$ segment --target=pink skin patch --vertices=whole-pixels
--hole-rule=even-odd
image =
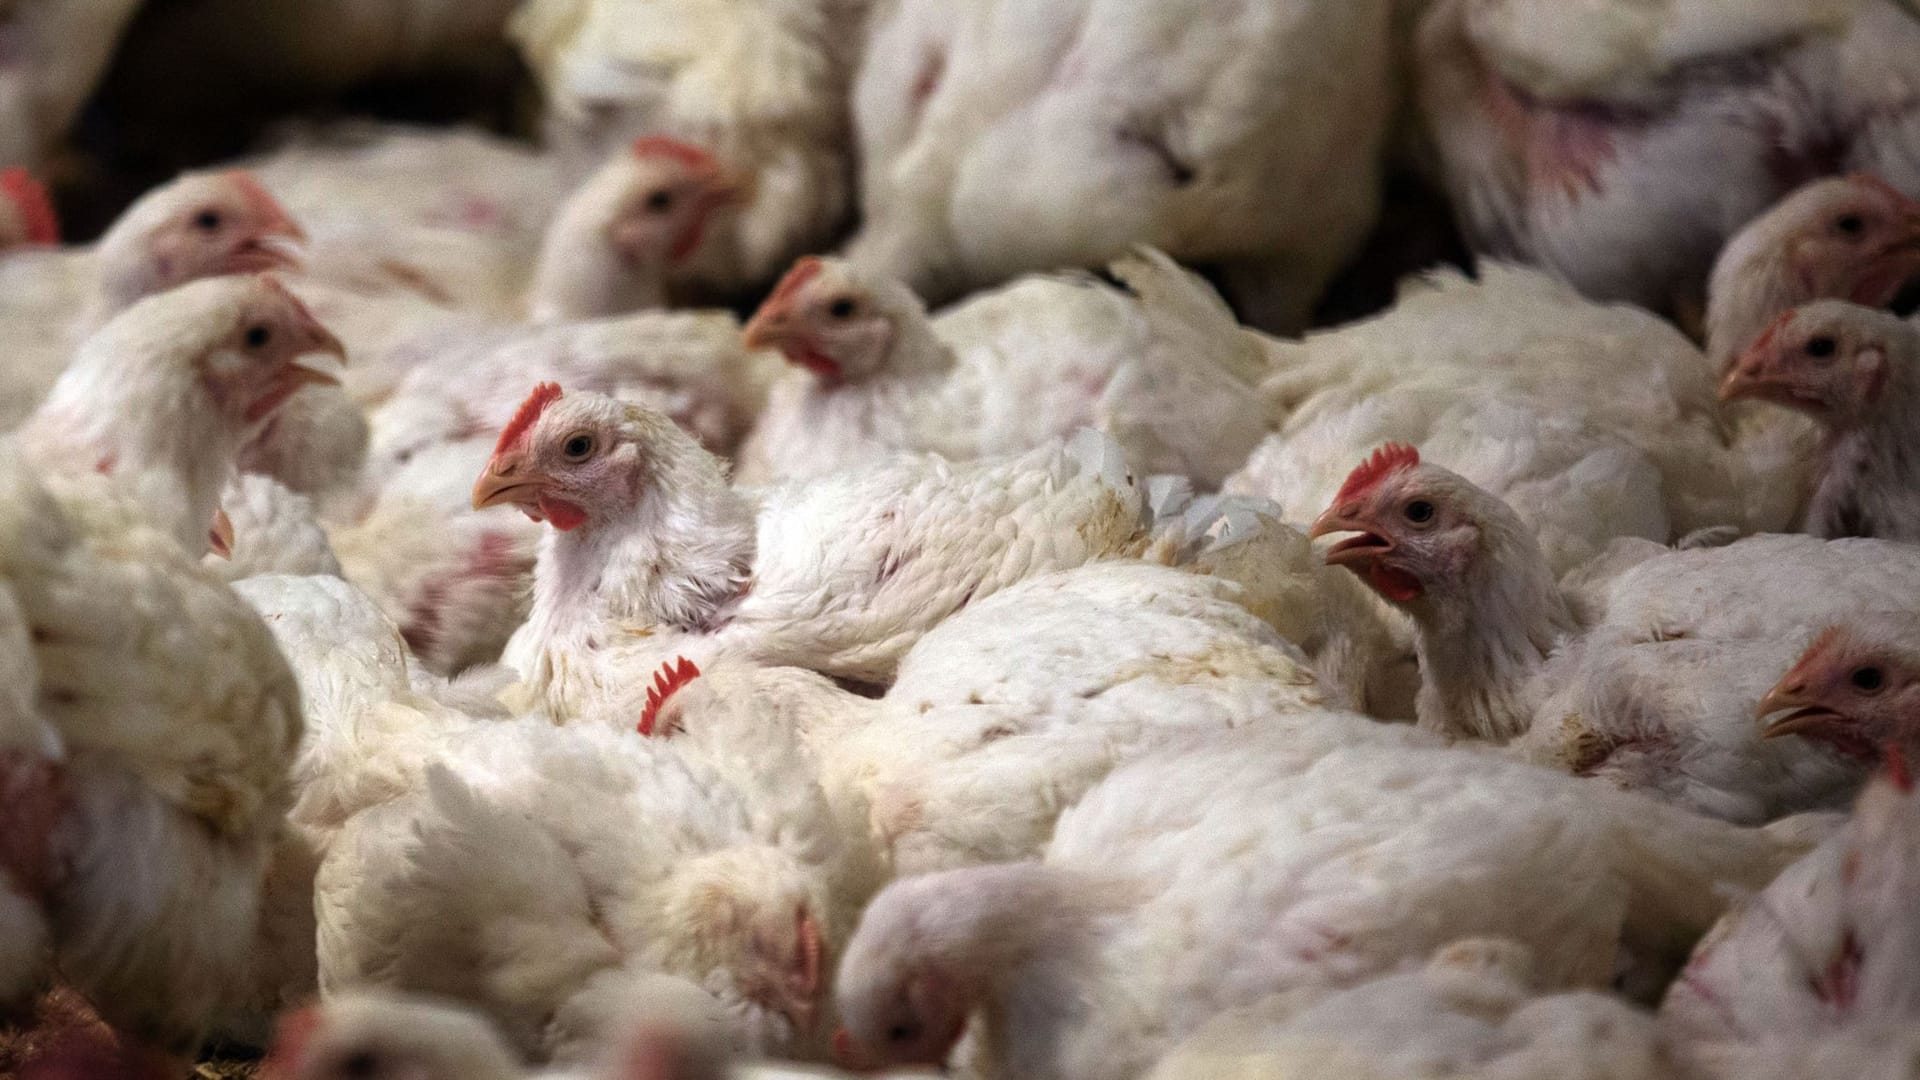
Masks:
[[[1887,775],[1899,791],[1911,793],[1914,789],[1914,779],[1903,751],[1898,744],[1888,741],[1883,750]]]
[[[1594,103],[1547,104],[1536,100],[1492,73],[1487,74],[1483,99],[1494,122],[1523,163],[1529,194],[1556,193],[1571,203],[1602,190],[1600,175],[1617,158],[1616,134],[1633,119]]]
[[[538,385],[523,402],[502,432],[494,450],[496,455],[520,444],[548,406],[562,397],[562,391],[558,384],[547,382]]]
[[[60,231],[56,213],[45,187],[25,169],[16,167],[0,170],[0,195],[13,204],[26,232],[27,243],[52,247],[60,242]]]
[[[264,1073],[269,1076],[291,1076],[305,1059],[313,1039],[321,1028],[322,1018],[318,1006],[308,1006],[284,1014],[277,1025],[271,1048],[264,1064]]]
[[[1848,931],[1844,936],[1840,947],[1824,969],[1809,979],[1809,987],[1819,1000],[1842,1010],[1850,1009],[1857,999],[1859,987],[1859,970],[1863,957],[1861,947],[1852,932]]]
[[[656,674],[636,729],[640,735],[650,737],[656,734],[656,727],[661,709],[678,690],[700,676],[701,672],[692,661],[684,657],[678,657],[675,661],[665,664]],[[670,732],[659,732],[664,735]]]
[[[1405,603],[1422,596],[1424,590],[1419,580],[1407,572],[1376,562],[1368,566],[1367,573],[1370,586],[1383,597],[1391,601]]]
[[[560,532],[569,532],[578,528],[587,521],[587,514],[583,509],[575,504],[546,495],[541,493],[536,500],[539,511],[547,522]]]
[[[1335,503],[1340,504],[1362,497],[1389,476],[1403,470],[1417,467],[1421,461],[1417,448],[1401,443],[1388,443],[1376,450],[1373,455],[1352,471],[1335,497]]]
[[[688,142],[666,136],[653,135],[636,138],[630,149],[636,158],[660,157],[676,161],[691,168],[702,170],[717,170],[719,166],[717,159],[705,149]]]

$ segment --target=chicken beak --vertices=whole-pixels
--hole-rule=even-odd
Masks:
[[[301,385],[340,385],[344,379],[345,367],[338,355],[330,351],[316,351],[298,356],[292,361],[290,375]]]
[[[1777,714],[1785,714],[1762,727],[1761,738],[1768,739],[1799,734],[1831,723],[1837,716],[1810,692],[1807,681],[1796,674],[1790,674],[1768,692],[1756,706],[1756,719],[1762,719]]]
[[[545,479],[525,468],[520,453],[506,452],[494,456],[476,482],[472,494],[471,505],[475,511],[499,505],[534,506]]]
[[[230,518],[223,508],[216,508],[209,528],[208,541],[211,552],[223,559],[231,559],[235,535],[234,528]]]
[[[1718,389],[1718,399],[1724,403],[1754,396],[1760,391],[1765,381],[1760,373],[1760,365],[1744,355],[1729,368]]]
[[[1352,532],[1361,534],[1335,545],[1326,552],[1324,563],[1330,566],[1346,566],[1369,563],[1395,550],[1391,539],[1375,531],[1373,523],[1364,516],[1359,506],[1350,504],[1331,508],[1314,522],[1308,533],[1309,539],[1316,539],[1333,533]]]
[[[788,305],[769,303],[761,308],[750,320],[744,329],[742,341],[746,348],[753,350],[764,349],[777,349],[794,338],[796,331],[791,310]]]

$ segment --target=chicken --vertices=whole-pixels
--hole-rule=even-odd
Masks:
[[[509,645],[506,658],[557,717],[578,715],[613,689],[684,653],[698,665],[723,655],[810,668],[832,676],[885,685],[904,650],[941,619],[1024,576],[1107,557],[1136,555],[1152,546],[1152,509],[1115,446],[1093,433],[1016,457],[957,464],[926,457],[751,494],[728,487],[724,466],[658,413],[594,394],[563,395],[558,385],[543,384],[524,402],[472,490],[474,508],[509,504],[552,527],[542,540],[531,615]]]
[[[193,283],[137,303],[90,337],[36,412],[12,437],[20,449],[43,468],[154,475],[167,486],[150,510],[195,557],[206,549],[221,495],[244,444],[301,386],[335,381],[340,344],[271,275],[226,277]]]
[[[1730,365],[1720,390],[1723,400],[1761,400],[1810,416],[1825,430],[1803,528],[1821,537],[1869,536],[1920,543],[1920,466],[1911,461],[1910,450],[1920,438],[1920,328],[1894,317],[1842,301],[1820,301],[1785,312]]]
[[[563,157],[591,169],[638,137],[670,137],[702,148],[739,182],[742,202],[714,216],[701,241],[683,255],[668,272],[670,290],[706,299],[734,299],[768,283],[798,256],[831,246],[851,210],[852,155],[848,84],[858,58],[868,0],[531,0],[518,10],[510,31],[546,93],[545,132]]]
[[[1238,1080],[1325,1075],[1362,1080],[1670,1080],[1670,1062],[1651,1018],[1612,996],[1585,991],[1534,997],[1529,950],[1509,940],[1475,939],[1446,945],[1421,970],[1389,975],[1328,996],[1313,992],[1281,996],[1212,1020],[1153,1069],[1150,1080]]]
[[[837,997],[850,1042],[890,1063],[956,1063],[975,1075],[1100,1078],[1136,1075],[1213,1017],[1278,993],[1327,994],[1420,961],[1462,936],[1509,935],[1533,952],[1542,989],[1605,986],[1622,947],[1646,959],[1686,945],[1723,907],[1716,888],[1764,883],[1799,844],[1704,819],[1656,803],[1348,714],[1322,713],[1298,721],[1330,730],[1304,747],[1295,725],[1250,725],[1122,766],[1064,815],[1042,860],[955,870],[897,881],[870,903],[840,963]]]
[[[733,209],[746,195],[745,181],[733,176],[707,150],[679,140],[650,135],[619,152],[570,195],[547,230],[533,276],[528,303],[533,319],[587,318],[666,307],[675,294],[676,278],[733,219]]]
[[[44,185],[23,167],[0,169],[0,253],[27,246],[53,246],[59,243],[59,220]]]
[[[1026,272],[1103,265],[1137,244],[1150,244],[1185,262],[1216,266],[1226,294],[1247,321],[1272,331],[1297,332],[1332,274],[1359,248],[1378,210],[1379,164],[1391,101],[1387,4],[1242,3],[1199,9],[1167,4],[1144,7],[1119,0],[1050,0],[1044,4],[906,0],[878,8],[853,100],[860,148],[862,227],[846,254],[861,269],[899,278],[934,305]]]
[[[322,991],[362,984],[451,996],[479,1007],[524,1054],[551,1053],[547,1023],[604,982],[652,972],[681,976],[715,994],[734,1037],[759,1050],[817,1051],[823,959],[844,936],[848,919],[831,888],[841,844],[816,790],[812,812],[763,817],[752,810],[756,794],[663,742],[589,724],[559,728],[537,718],[481,725],[450,738],[416,790],[356,814],[331,843],[316,883]],[[781,762],[762,762],[762,783],[777,788]]]
[[[1909,903],[1920,863],[1920,826],[1912,780],[1896,756],[1887,775],[1864,790],[1846,826],[1784,872],[1769,887],[1739,903],[1701,943],[1661,1007],[1661,1022],[1686,1065],[1704,1061],[1706,1075],[1739,1075],[1710,1068],[1722,1054],[1772,1045],[1779,1053],[1813,1042],[1874,1035],[1876,1027],[1911,1028],[1915,997],[1912,975],[1919,945]]]
[[[0,37],[8,41],[6,55],[0,62],[0,166],[41,167],[61,149],[61,143],[105,72],[127,23],[141,7],[141,0],[15,0],[0,8]]]
[[[1720,525],[1761,532],[1786,527],[1801,504],[1800,494],[1781,482],[1797,468],[1793,444],[1740,439],[1722,421],[1711,375],[1695,349],[1670,326],[1640,310],[1593,303],[1536,271],[1483,262],[1477,282],[1450,270],[1408,283],[1394,309],[1360,323],[1273,346],[1277,354],[1264,393],[1285,420],[1226,484],[1225,491],[1268,497],[1281,505],[1283,519],[1305,527],[1328,504],[1355,461],[1383,441],[1402,441],[1425,451],[1516,506],[1560,574],[1596,557],[1614,538],[1635,535],[1664,542]]]
[[[274,1080],[353,1080],[360,1077],[410,1076],[420,1080],[519,1080],[525,1073],[520,1063],[484,1018],[442,1001],[371,991],[342,993],[322,1005],[313,1005],[283,1017],[265,1066]]]
[[[245,173],[189,174],[152,191],[130,206],[92,249],[16,252],[0,262],[0,324],[10,328],[11,351],[0,372],[0,428],[14,426],[39,403],[83,339],[137,300],[204,277],[253,273],[292,266],[292,255],[280,245],[302,235],[284,211]]]
[[[1632,301],[1650,309],[1698,318],[1711,262],[1733,232],[1803,180],[1835,170],[1825,157],[1846,134],[1823,116],[1814,86],[1836,81],[1839,64],[1822,49],[1822,37],[1846,29],[1855,0],[1778,0],[1733,6],[1704,0],[1612,0],[1571,6],[1528,0],[1440,0],[1431,5],[1418,31],[1416,95],[1463,233],[1478,251],[1542,265],[1595,299]]]
[[[1920,202],[1868,175],[1813,181],[1788,196],[1737,232],[1716,260],[1709,286],[1706,327],[1707,359],[1718,375],[1781,314],[1805,302],[1826,298],[1848,300],[1874,308],[1887,306],[1907,280],[1920,273]]]
[[[1879,541],[1826,542],[1803,536],[1760,536],[1718,548],[1659,553],[1600,582],[1583,629],[1533,539],[1509,507],[1407,447],[1387,447],[1361,465],[1311,533],[1356,532],[1327,551],[1328,563],[1346,567],[1414,620],[1423,681],[1417,705],[1421,726],[1453,736],[1506,741],[1525,735],[1522,752],[1538,761],[1652,792],[1715,816],[1753,822],[1846,799],[1863,778],[1857,762],[1827,750],[1762,739],[1752,716],[1759,699],[1816,630],[1860,609],[1919,613],[1902,583],[1920,575],[1920,549]]]
[[[1828,745],[1849,756],[1877,762],[1889,743],[1911,758],[1920,758],[1920,645],[1910,618],[1862,615],[1824,630],[1757,706],[1759,717],[1775,716],[1762,731],[1766,739],[1794,736]]]
[[[189,1050],[244,976],[270,840],[289,799],[288,770],[302,729],[298,688],[262,622],[226,586],[200,571],[169,537],[145,527],[115,503],[107,479],[84,475],[51,494],[12,456],[0,461],[1,507],[0,576],[30,629],[38,674],[37,708],[61,741],[53,809],[29,788],[8,801],[8,874],[18,884],[22,855],[40,845],[50,860],[40,892],[59,972],[112,1025],[156,1051]],[[10,787],[22,779],[16,750],[8,754]]]
[[[1124,289],[1081,276],[1028,278],[930,320],[918,298],[901,283],[861,272],[843,260],[802,259],[745,329],[749,348],[777,347],[798,369],[776,388],[739,463],[739,482],[811,477],[909,450],[930,451],[955,460],[1021,451],[1089,425],[1111,435],[1144,472],[1182,474],[1211,489],[1238,467],[1270,425],[1254,390],[1267,372],[1268,358],[1212,292],[1156,251],[1144,250],[1112,266]]]

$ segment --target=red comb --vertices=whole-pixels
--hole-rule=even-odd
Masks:
[[[559,384],[548,382],[538,384],[523,402],[502,432],[494,451],[497,454],[520,442],[548,406],[563,395]]]
[[[1335,500],[1336,504],[1358,497],[1392,473],[1418,466],[1420,462],[1419,452],[1411,445],[1390,442],[1376,450],[1372,456],[1353,470],[1337,494]]]
[[[224,172],[224,177],[240,191],[249,205],[269,217],[287,217],[285,209],[260,182],[254,174],[246,170],[235,169]]]
[[[1883,750],[1888,777],[1901,792],[1910,792],[1914,791],[1914,779],[1901,749],[1896,743],[1887,742]]]
[[[56,245],[60,241],[58,218],[45,187],[23,167],[0,170],[0,195],[14,204],[24,225],[29,243],[39,245]]]
[[[763,310],[788,300],[809,282],[820,275],[824,269],[824,263],[818,256],[801,256],[777,284],[762,306]]]
[[[1874,174],[1862,172],[1847,175],[1848,182],[1880,193],[1902,203],[1914,202],[1914,197],[1903,192],[1882,178]]]
[[[638,733],[643,736],[655,735],[655,727],[660,709],[676,692],[701,674],[696,665],[686,657],[678,657],[675,661],[664,664],[655,677],[653,685],[648,691],[646,703],[637,727]]]
[[[695,169],[717,169],[718,163],[712,154],[703,148],[681,140],[666,136],[652,135],[637,138],[632,145],[632,153],[638,158],[664,157]]]

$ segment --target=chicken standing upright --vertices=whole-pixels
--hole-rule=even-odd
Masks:
[[[970,602],[1037,572],[1150,550],[1153,516],[1145,483],[1135,480],[1114,445],[1093,432],[1019,456],[956,464],[923,457],[755,493],[731,488],[723,465],[659,413],[594,394],[563,394],[557,385],[542,384],[506,428],[471,497],[475,508],[510,504],[551,526],[541,545],[532,613],[505,656],[558,717],[577,715],[623,683],[638,681],[682,653],[699,665],[721,654],[810,668],[835,676],[884,686],[900,657],[926,630]]]
[[[336,382],[340,345],[275,278],[266,275],[225,277],[193,283],[134,304],[90,338],[36,411],[12,438],[41,468],[137,475],[157,482],[149,509],[195,557],[206,549],[222,491],[247,440],[303,385]]]
[[[1271,425],[1255,390],[1270,365],[1260,342],[1242,328],[1214,292],[1158,252],[1145,249],[1112,265],[1120,289],[1080,276],[1031,277],[930,320],[921,301],[900,283],[861,272],[843,260],[802,259],[745,329],[749,347],[778,347],[798,369],[777,385],[738,463],[738,482],[815,476],[911,450],[935,452],[954,460],[1017,452],[1089,425],[1113,437],[1144,472],[1186,475],[1210,490],[1236,468]]]
[[[17,458],[1,458],[0,575],[31,633],[39,712],[60,739],[52,800],[21,789],[17,750],[8,750],[7,874],[18,885],[23,853],[43,852],[38,892],[58,970],[112,1025],[157,1051],[188,1051],[245,979],[266,857],[289,798],[288,771],[302,729],[298,688],[261,620],[224,585],[202,572],[175,542],[114,502],[109,480],[89,475],[66,481],[51,495]]]
[[[1150,244],[1185,262],[1215,267],[1226,294],[1248,322],[1275,331],[1299,331],[1330,277],[1357,251],[1378,210],[1379,162],[1394,86],[1388,70],[1388,12],[1384,2],[1330,6],[1311,2],[1139,5],[1126,0],[908,0],[879,7],[853,97],[862,165],[862,228],[846,252],[857,267],[899,278],[935,306],[1026,272],[1101,266],[1138,244]]]
[[[1812,495],[1802,524],[1805,531],[1821,537],[1872,537],[1920,543],[1920,461],[1914,461],[1913,447],[1920,444],[1920,328],[1890,315],[1840,301],[1820,301],[1786,312],[1730,365],[1720,391],[1723,400],[1759,399],[1812,417],[1824,430]]]

